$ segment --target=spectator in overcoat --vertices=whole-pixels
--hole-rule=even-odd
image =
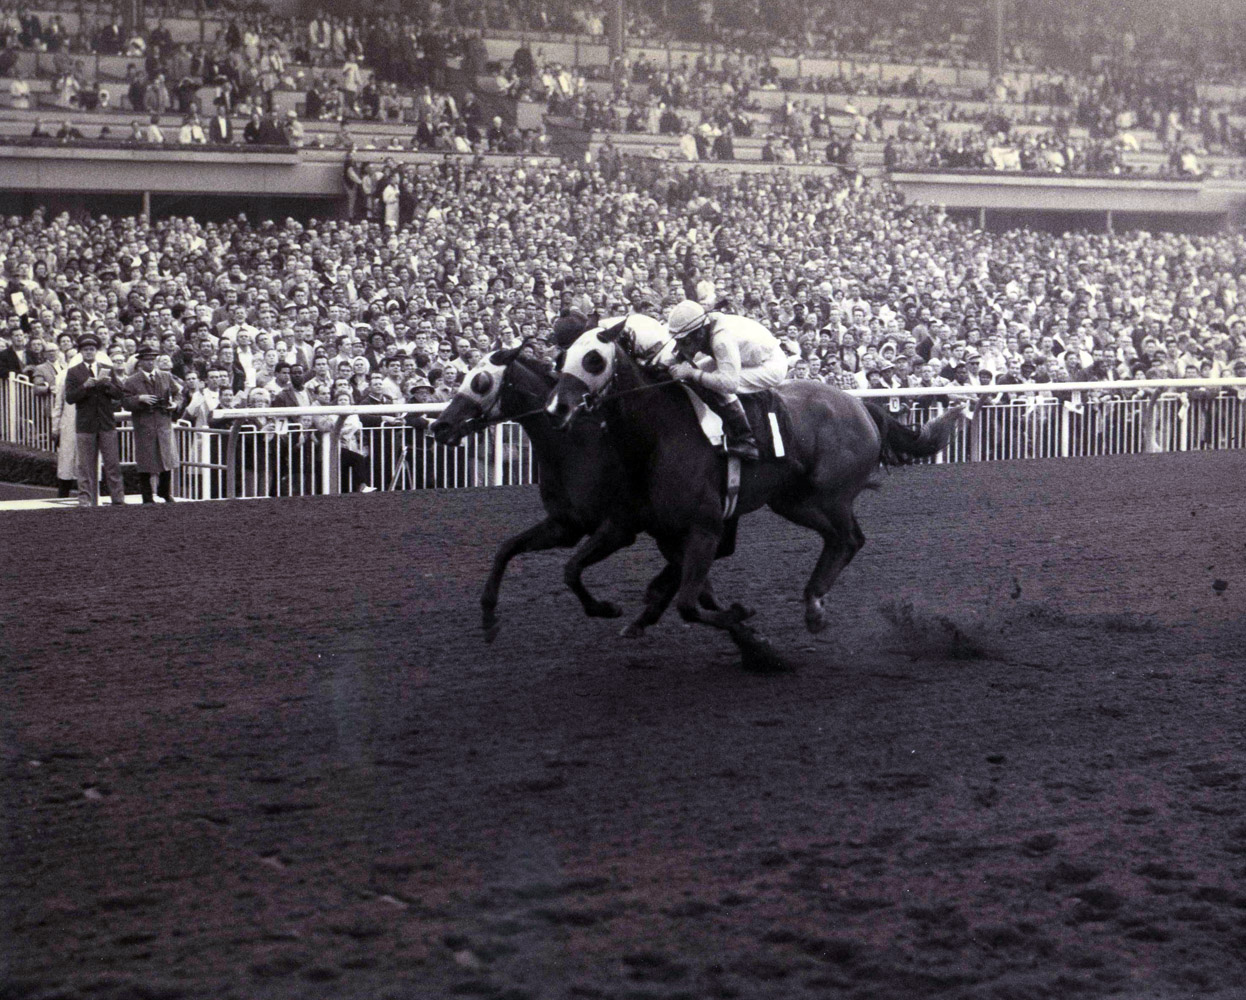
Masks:
[[[173,430],[173,420],[181,402],[181,391],[170,373],[156,370],[157,349],[145,345],[137,352],[138,370],[123,382],[125,406],[131,411],[134,434],[135,456],[143,504],[153,504],[152,475],[158,478],[157,494],[167,503],[172,503],[172,472],[180,465],[177,445]]]
[[[100,341],[94,334],[84,334],[78,343],[82,361],[67,371],[64,397],[66,402],[76,406],[75,424],[79,487],[79,506],[96,507],[99,498],[98,463],[103,460],[105,479],[113,505],[124,505],[125,501],[115,417],[118,403],[124,392],[110,367],[96,360]]]

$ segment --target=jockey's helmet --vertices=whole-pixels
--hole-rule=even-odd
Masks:
[[[707,314],[703,306],[697,302],[690,300],[683,300],[673,307],[669,315],[667,322],[668,331],[673,338],[681,340],[700,330],[707,320]]]

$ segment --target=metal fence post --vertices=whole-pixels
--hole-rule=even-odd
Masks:
[[[492,432],[493,436],[492,481],[489,485],[496,486],[503,484],[504,451],[503,428],[501,423],[493,425]]]
[[[16,374],[9,373],[4,385],[5,393],[5,439],[13,442],[17,442],[17,409]]]
[[[237,494],[237,469],[238,447],[242,423],[245,418],[235,418],[231,424],[227,441],[225,462],[226,466],[225,474],[226,494],[226,499],[233,499]]]
[[[984,406],[975,405],[972,412],[973,418],[970,425],[967,460],[974,462],[980,462],[984,459],[983,450],[983,422],[989,417]],[[980,404],[983,397],[978,397],[974,404]]]
[[[1147,397],[1143,410],[1143,435],[1144,453],[1158,453],[1161,449],[1158,444],[1156,423],[1158,392],[1153,392]]]
[[[197,428],[192,433],[192,439],[195,443],[195,450],[197,454],[197,459],[204,467],[200,469],[200,499],[212,499],[212,476],[213,470],[206,467],[211,461],[211,433]]]

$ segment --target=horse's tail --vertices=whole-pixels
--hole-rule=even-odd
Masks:
[[[898,466],[908,464],[917,459],[931,457],[944,449],[963,416],[963,408],[954,407],[938,417],[927,422],[919,429],[910,428],[893,419],[882,407],[870,400],[864,400],[864,404],[879,429],[881,440],[880,463],[885,466]]]

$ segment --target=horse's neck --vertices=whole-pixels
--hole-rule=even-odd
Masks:
[[[617,395],[608,401],[607,418],[619,449],[630,462],[642,461],[661,445],[663,438],[662,428],[671,426],[678,417],[678,402],[669,386],[658,386],[642,391],[637,391],[649,384],[638,366],[629,358],[620,358],[614,388]]]
[[[538,466],[549,473],[559,474],[568,453],[566,435],[554,428],[549,417],[540,405],[543,401],[542,390],[547,388],[537,373],[522,367],[516,362],[515,382],[509,402],[513,400],[513,404],[506,407],[505,417],[518,423],[528,437]]]

